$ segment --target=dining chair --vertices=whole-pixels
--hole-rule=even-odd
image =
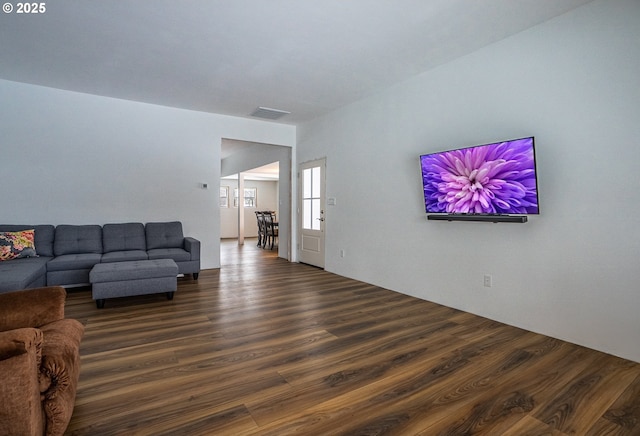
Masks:
[[[278,237],[278,224],[275,218],[275,213],[267,211],[263,213],[264,224],[265,226],[265,232],[266,236],[264,248],[269,244],[271,249],[275,248],[274,247],[275,241]]]
[[[266,232],[264,216],[264,211],[255,211],[257,221],[258,233],[258,240],[257,247],[264,247],[266,244]]]

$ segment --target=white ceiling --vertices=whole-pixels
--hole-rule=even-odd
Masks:
[[[246,180],[267,181],[279,181],[279,162],[275,162],[270,164],[249,170],[243,173]],[[222,179],[237,180],[238,178],[238,174],[233,174],[233,175],[222,177]]]
[[[549,19],[590,1],[586,0],[187,0],[49,0],[43,14],[0,13],[0,78],[62,89],[187,109],[246,117],[259,106],[291,111],[280,122],[294,124],[312,119],[406,79]]]

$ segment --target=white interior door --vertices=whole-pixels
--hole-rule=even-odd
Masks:
[[[299,215],[299,258],[301,262],[324,268],[325,260],[325,172],[326,165],[325,159],[320,159],[301,164],[299,168],[299,190],[300,194],[298,211]]]

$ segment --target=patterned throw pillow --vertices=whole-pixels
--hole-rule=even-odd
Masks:
[[[15,232],[0,232],[0,261],[4,261],[24,257],[37,257],[34,240],[35,232],[34,229]]]

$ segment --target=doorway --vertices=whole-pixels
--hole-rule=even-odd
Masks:
[[[221,145],[221,192],[228,186],[228,200],[223,201],[230,210],[225,210],[221,203],[220,233],[221,239],[237,235],[225,235],[222,231],[222,214],[227,215],[227,221],[232,222],[234,228],[240,229],[240,220],[248,224],[248,230],[257,232],[257,225],[254,210],[270,210],[278,212],[277,217],[279,227],[278,244],[274,249],[280,257],[291,261],[292,213],[292,201],[291,197],[292,187],[292,147],[227,139],[223,138]],[[256,173],[261,173],[263,181],[254,183],[276,183],[277,187],[271,202],[265,202],[265,191],[259,185],[253,186],[247,181],[243,189],[235,184],[224,182],[224,177],[231,176],[236,180],[241,172],[248,179],[256,179]],[[245,216],[243,220],[238,219],[238,210],[233,208],[237,191],[238,205],[253,201],[245,211]],[[269,177],[270,180],[264,180],[268,168],[277,169],[274,174],[276,179]],[[249,196],[245,195],[245,189],[257,188]],[[249,233],[244,236],[252,237],[253,233]],[[253,174],[252,178],[246,175]]]

